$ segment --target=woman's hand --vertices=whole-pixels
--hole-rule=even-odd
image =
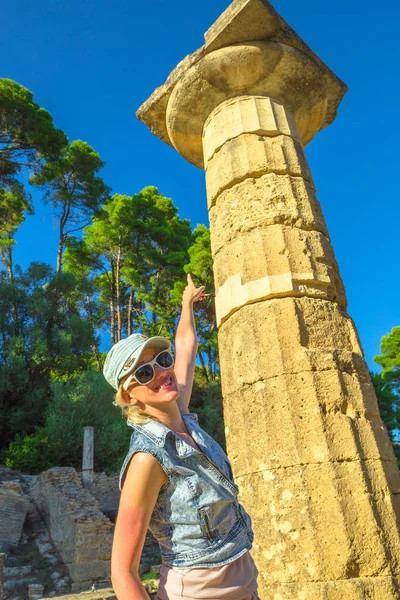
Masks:
[[[198,301],[209,295],[204,293],[205,286],[201,286],[198,288],[196,288],[193,282],[190,274],[187,274],[188,283],[183,293],[182,299],[182,303],[188,302],[189,303]]]

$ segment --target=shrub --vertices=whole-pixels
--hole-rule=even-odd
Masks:
[[[120,468],[121,458],[126,452],[129,442],[131,431],[122,417],[120,411],[112,404],[113,392],[101,373],[94,371],[87,371],[73,379],[52,382],[53,397],[46,410],[44,426],[28,437],[17,436],[5,453],[6,465],[26,472],[37,473],[54,466],[72,466],[80,471],[82,463],[83,439],[83,427],[94,426],[94,466],[96,471],[115,472]]]

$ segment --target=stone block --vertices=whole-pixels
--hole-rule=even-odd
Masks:
[[[329,237],[326,225],[319,202],[316,197],[314,186],[302,178],[270,173],[257,178],[248,178],[233,187],[226,190],[219,195],[215,204],[209,207],[210,226],[213,256],[239,232],[249,231],[256,227],[263,228],[270,225],[280,224],[307,230],[315,230]]]
[[[237,481],[240,488],[240,501],[252,517],[256,543],[253,549],[253,555],[259,570],[269,584],[290,583],[341,580],[351,577],[373,577],[378,573],[383,576],[391,574],[387,561],[390,554],[395,569],[397,564],[400,550],[396,521],[391,504],[390,492],[383,488],[378,491],[372,483],[377,474],[384,482],[383,461],[352,461],[319,463],[267,470],[261,470],[241,476]]]
[[[220,150],[215,153],[208,163],[206,170],[206,182],[208,202],[213,204],[218,195],[225,190],[248,178],[260,177],[268,173],[284,174],[300,176],[312,183],[311,173],[301,145],[290,137],[283,135],[275,137],[268,137],[252,134],[245,134],[228,141]]]
[[[40,584],[29,584],[28,587],[28,598],[36,600],[43,597],[44,586]]]
[[[77,563],[83,562],[96,561],[101,561],[110,560],[111,554],[112,544],[108,543],[105,545],[101,545],[97,543],[93,546],[81,546],[76,548],[75,559]]]
[[[109,528],[105,530],[99,526],[99,532],[90,532],[79,530],[77,533],[75,540],[77,550],[81,547],[92,547],[96,545],[111,545],[112,539]]]
[[[0,553],[0,598],[4,597],[3,596],[4,585],[5,579],[5,572],[6,554],[4,553]]]
[[[4,584],[4,589],[5,591],[9,591],[9,593],[12,593],[15,588],[19,588],[21,586],[25,586],[32,583],[37,583],[37,578],[35,577],[22,577],[24,578],[6,580]]]
[[[7,579],[10,578],[20,577],[31,574],[32,570],[32,565],[23,565],[25,566],[13,567],[6,567],[5,570],[5,575]]]
[[[285,584],[277,584],[271,585],[268,576],[261,572],[258,579],[260,587],[265,591],[265,598],[272,598],[275,596],[274,600],[320,600],[323,598],[329,600],[365,600],[369,598],[383,600],[392,600],[398,598],[398,584],[394,576],[355,577],[342,580],[335,580],[323,582],[319,581],[309,581],[302,583],[297,582]]]
[[[224,397],[224,417],[227,448],[235,475],[239,476],[262,469],[286,468],[290,466],[333,461],[339,462],[360,460],[394,462],[391,468],[396,467],[397,479],[391,479],[390,493],[400,493],[400,473],[396,465],[393,449],[385,425],[380,417],[376,396],[372,384],[356,374],[328,370],[285,374],[252,384]],[[379,485],[389,488],[387,482],[379,481]]]
[[[204,125],[203,142],[204,161],[206,165],[214,154],[228,141],[245,133],[251,133],[266,136],[275,136],[281,134],[287,135],[302,143],[293,118],[284,106],[265,96],[244,96],[231,99],[218,106],[211,114]]]
[[[353,321],[336,303],[321,299],[302,297],[304,298],[282,298],[267,300],[246,305],[232,315],[220,328],[218,334],[222,389],[224,398],[229,394],[255,382],[290,373],[300,373],[306,371],[317,371],[331,369],[356,373],[369,380],[368,369],[363,359],[363,353]]]
[[[105,578],[110,559],[111,554],[112,534],[113,525],[100,510],[100,502],[83,488],[80,475],[72,468],[59,468],[55,467],[40,474],[35,482],[31,486],[31,493],[45,518],[53,541],[65,564],[72,565],[70,569],[73,574],[78,573],[79,577],[94,579]],[[46,536],[40,536],[39,544],[48,544]],[[76,562],[81,566],[74,567],[71,563]],[[57,558],[49,559],[53,562],[57,562]],[[45,547],[45,556],[49,557]],[[95,576],[100,570],[100,576]]]
[[[83,563],[74,563],[66,565],[69,573],[69,575],[73,582],[92,580],[92,582],[99,579],[109,579],[111,576],[111,564],[109,559],[104,561],[94,561]]]
[[[100,503],[101,509],[103,513],[115,511],[118,509],[120,494],[118,483],[119,474],[113,475],[107,475],[104,473],[94,473],[93,494]]]
[[[18,488],[13,489],[13,482],[3,482],[0,486],[0,549],[7,550],[19,544],[22,533],[23,526],[30,504],[26,497],[22,495]]]
[[[331,244],[325,236],[315,231],[306,231],[284,225],[277,224],[262,228],[255,228],[247,232],[240,233],[228,243],[224,245],[214,257],[214,278],[216,290],[216,312],[218,325],[225,320],[239,308],[247,304],[265,299],[287,296],[307,296],[327,299],[338,303],[344,311],[347,305],[344,288]]]

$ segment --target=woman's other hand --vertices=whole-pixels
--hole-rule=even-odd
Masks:
[[[209,295],[204,293],[205,286],[201,286],[196,288],[190,274],[187,274],[188,283],[183,293],[182,299],[182,303],[187,302],[189,303],[198,301]]]

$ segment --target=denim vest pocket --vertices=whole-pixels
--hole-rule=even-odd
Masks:
[[[200,507],[198,511],[200,521],[200,525],[203,532],[211,543],[214,543],[216,540],[213,533],[211,529],[209,514],[209,507]]]

